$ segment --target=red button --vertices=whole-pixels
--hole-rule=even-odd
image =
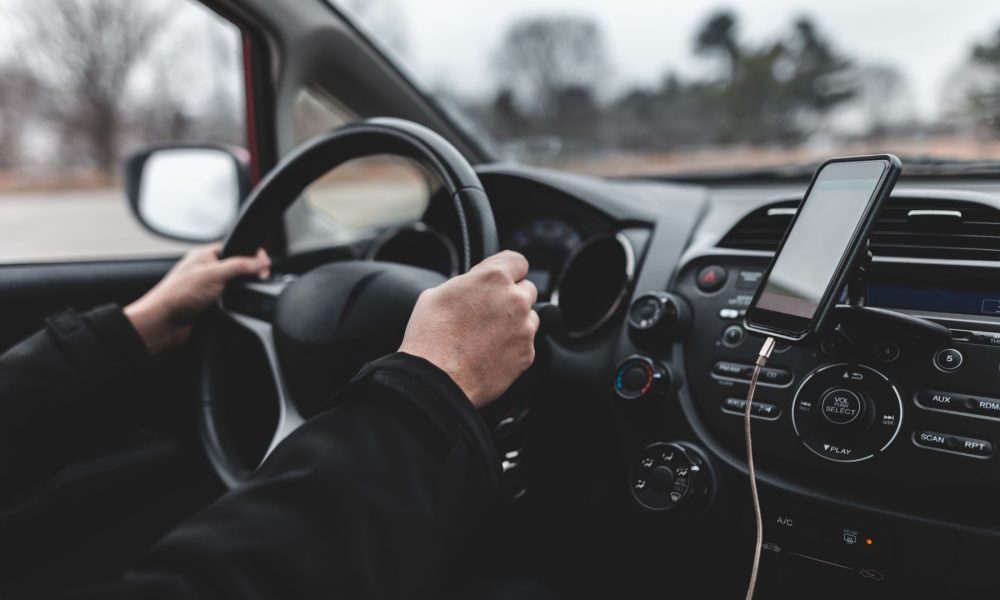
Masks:
[[[699,271],[697,278],[697,285],[700,290],[707,293],[717,291],[723,287],[727,278],[727,273],[725,269],[716,265],[712,265],[706,267]]]

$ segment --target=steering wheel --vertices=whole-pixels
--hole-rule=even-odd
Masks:
[[[352,260],[325,264],[298,276],[276,273],[267,281],[242,281],[229,284],[219,303],[221,315],[257,338],[263,347],[276,388],[278,403],[278,422],[264,458],[355,374],[361,365],[398,348],[419,293],[444,281],[440,273],[405,265]],[[224,244],[220,256],[253,255],[285,211],[314,180],[347,161],[385,153],[412,159],[438,177],[451,199],[461,235],[460,269],[463,273],[499,249],[498,236],[490,202],[472,166],[452,144],[426,127],[400,119],[375,118],[341,127],[304,143],[280,162],[252,192]],[[200,435],[212,467],[229,488],[245,480],[255,469],[241,459],[232,440],[230,419],[220,405],[220,367],[224,333],[218,318],[202,325],[202,357]]]

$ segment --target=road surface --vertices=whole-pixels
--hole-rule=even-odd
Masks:
[[[94,190],[19,192],[0,191],[0,264],[98,260],[102,259],[177,256],[192,245],[157,237],[143,228],[132,214],[123,193],[115,188]],[[321,236],[333,243],[351,238],[351,232],[369,231],[384,225],[418,218],[426,206],[427,188],[404,182],[384,181],[368,182],[341,182],[335,185],[317,185],[310,188],[308,207],[326,225],[318,232],[300,232],[304,235]]]

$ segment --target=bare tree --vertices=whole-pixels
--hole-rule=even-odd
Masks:
[[[699,32],[695,39],[695,53],[703,55],[720,57],[725,63],[727,74],[730,80],[737,78],[743,55],[743,51],[737,40],[737,18],[735,14],[727,10],[723,10],[712,15]]]
[[[7,168],[18,165],[22,158],[21,146],[24,126],[34,114],[34,107],[39,97],[37,83],[31,73],[18,64],[0,64],[0,168]]]
[[[572,89],[576,95],[591,93],[609,68],[603,37],[597,23],[587,18],[572,16],[532,17],[516,22],[508,31],[496,56],[497,63],[506,79],[505,86],[520,94],[536,114],[548,115],[558,110],[560,99]]]
[[[972,61],[974,65],[982,68],[985,72],[980,76],[981,82],[973,85],[968,93],[971,111],[981,123],[989,124],[995,133],[1000,132],[1000,86],[1000,28],[991,37],[982,43],[975,44],[972,50]]]
[[[44,102],[39,108],[45,117],[55,125],[65,140],[80,143],[88,161],[105,173],[111,173],[117,166],[127,83],[135,67],[143,58],[163,23],[163,15],[151,7],[150,3],[131,0],[24,0],[17,7],[17,14],[25,26],[29,46],[24,53],[27,65],[43,92]]]
[[[866,117],[870,136],[878,137],[886,134],[890,126],[906,120],[910,107],[908,106],[909,86],[903,73],[893,66],[885,64],[869,64],[861,67],[858,72],[859,86],[858,99]]]

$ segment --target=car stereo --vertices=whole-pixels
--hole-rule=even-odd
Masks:
[[[940,324],[945,335],[912,339],[889,326],[859,329],[851,342],[832,334],[802,348],[779,344],[762,374],[753,406],[758,453],[762,456],[809,465],[825,464],[834,469],[917,483],[1000,482],[1000,393],[995,384],[1000,368],[1000,273],[997,269],[875,261],[868,277],[866,305],[917,316]],[[735,445],[743,440],[742,414],[752,366],[762,339],[743,329],[742,316],[758,287],[767,261],[763,258],[714,255],[696,258],[683,268],[674,291],[692,305],[692,336],[684,343],[687,383],[701,414]],[[953,468],[957,460],[965,468]]]

